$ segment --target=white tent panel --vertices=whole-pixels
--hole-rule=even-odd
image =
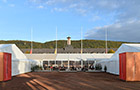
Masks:
[[[82,59],[83,60],[87,60],[88,56],[89,58],[92,57],[92,54],[57,54],[56,60],[64,60],[68,61],[66,60],[75,61],[80,61]]]
[[[119,54],[125,52],[140,52],[140,44],[122,44],[119,48],[111,58],[110,60],[119,60]]]
[[[90,61],[91,60],[106,60],[111,58],[113,54],[92,54],[92,57],[89,57],[86,59]]]
[[[39,61],[42,60],[55,60],[57,55],[55,54],[25,54],[25,55],[28,59],[39,60]]]
[[[107,72],[114,74],[120,75],[119,74],[119,55],[120,53],[129,52],[140,52],[140,44],[122,44],[119,48],[114,54],[111,58],[105,61],[97,62],[104,66],[105,62],[107,67]]]
[[[120,47],[111,58],[110,60],[116,63],[112,63],[112,67],[109,68],[112,68],[112,70],[108,72],[119,75],[119,54],[125,52],[140,52],[140,44],[122,44]]]
[[[21,51],[15,44],[0,44],[0,52],[7,52],[12,54],[12,60],[17,60],[24,59],[28,59],[26,57]]]
[[[13,54],[12,55],[12,76],[24,73],[32,71],[31,70],[31,66],[36,64],[37,62],[33,60],[28,60],[26,57],[18,47],[14,44],[0,44],[0,52],[5,52]]]
[[[107,66],[106,62],[101,62],[103,63],[100,63],[102,67],[102,71],[104,71],[104,67]],[[97,63],[98,63],[98,62],[97,61]]]
[[[68,60],[70,56],[69,55],[71,54],[57,54],[55,61],[56,60],[60,61],[58,60],[63,61],[67,61]]]
[[[57,60],[69,60],[76,61],[80,61],[81,59],[85,61],[90,60],[92,61],[97,60],[107,59],[111,57],[113,54],[57,54],[56,59]]]
[[[89,58],[95,58],[93,56],[95,55],[93,54],[83,54],[81,55],[80,53],[80,55],[83,61],[84,59],[85,61]]]

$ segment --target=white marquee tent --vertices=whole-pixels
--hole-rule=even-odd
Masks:
[[[80,54],[70,53],[62,54],[58,53],[60,54],[24,54],[26,55],[28,59],[32,59],[40,62],[40,66],[43,66],[43,63],[44,61],[49,63],[50,61],[54,61],[56,64],[56,61],[61,61],[62,64],[63,61],[67,61],[69,64],[69,61],[95,61],[96,64],[96,60],[98,63],[98,61],[111,58],[111,56],[114,54],[94,54],[96,53],[93,54],[89,53],[85,54],[87,53]],[[81,64],[82,66],[82,63]]]
[[[104,70],[104,66],[107,66],[107,72],[114,74],[120,75],[119,74],[119,54],[125,52],[140,52],[140,44],[122,44],[119,48],[110,59],[98,62],[99,63],[101,64],[103,68],[101,69]]]
[[[27,59],[26,57],[15,44],[0,44],[0,52],[5,52],[13,54],[12,55],[12,76],[24,73],[29,72],[31,71],[31,67],[32,65],[36,65],[38,63],[36,61]]]
[[[86,53],[82,54],[69,53],[71,54],[66,53],[68,54],[24,54],[26,55],[28,59],[39,60],[40,61],[44,60],[49,61],[69,61],[67,60],[74,61],[81,61],[81,59],[84,61],[89,61],[102,60],[112,58],[110,57],[114,54],[89,54],[91,53],[85,54]]]
[[[85,61],[86,61],[88,57],[91,58],[94,56],[91,54],[57,54],[56,60],[59,60],[64,61],[62,60],[66,61],[70,60],[71,61],[81,61],[81,59]]]

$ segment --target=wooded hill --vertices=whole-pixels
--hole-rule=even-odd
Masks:
[[[83,48],[105,48],[105,41],[101,40],[83,40]],[[21,49],[29,49],[31,44],[30,41],[13,40],[5,41],[1,40],[0,43],[1,44],[15,44]],[[38,42],[33,42],[33,47],[36,48],[48,48],[52,49],[50,48],[55,48],[55,43],[57,42],[53,41],[49,41],[49,42],[42,43]],[[123,43],[127,43],[129,42],[124,42],[112,41],[108,41],[108,48],[117,48]],[[57,44],[58,42],[58,48],[63,48],[67,45],[67,41],[65,40],[58,40]],[[72,46],[75,48],[80,48],[81,44],[81,41],[79,40],[72,40]]]

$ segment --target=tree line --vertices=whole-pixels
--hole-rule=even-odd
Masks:
[[[105,48],[105,41],[103,40],[83,40],[83,48]],[[29,41],[15,40],[10,40],[6,41],[2,40],[1,39],[0,44],[15,44],[21,49],[29,49],[31,45],[31,42]],[[48,42],[43,43],[39,42],[33,42],[33,48],[47,48],[51,49],[55,48],[56,41],[50,41]],[[119,46],[123,43],[130,43],[128,42],[111,41],[108,41],[108,48],[116,48],[121,47]],[[58,40],[57,43],[58,48],[65,48],[67,44],[67,41],[65,40]],[[72,46],[75,48],[80,48],[81,46],[81,41],[79,40],[72,40]]]

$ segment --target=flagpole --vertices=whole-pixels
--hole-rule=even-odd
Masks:
[[[83,62],[82,58],[83,50],[83,45],[82,36],[82,32],[83,28],[81,26],[81,68],[83,68]]]
[[[105,42],[106,50],[105,52],[107,55],[108,51],[107,43],[108,45],[107,40],[107,28],[105,31]]]
[[[56,28],[56,45],[55,50],[55,54],[57,54],[57,26]]]
[[[30,54],[32,54],[33,50],[33,28],[31,28],[31,49]]]
[[[82,32],[83,28],[81,26],[81,55],[83,52],[83,45],[82,36]]]
[[[56,43],[55,50],[55,54],[57,54],[57,26],[56,28]],[[56,58],[55,60],[55,68],[56,66]]]

